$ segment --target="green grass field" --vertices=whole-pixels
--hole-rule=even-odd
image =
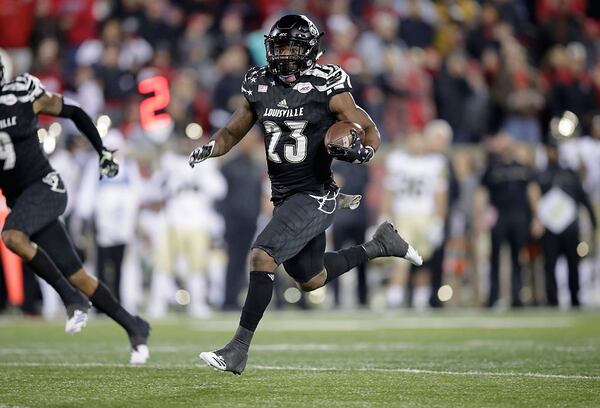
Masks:
[[[207,321],[194,321],[180,318],[154,323],[150,363],[143,367],[129,367],[127,338],[123,332],[108,320],[95,318],[82,333],[72,336],[64,334],[61,322],[0,318],[0,407],[296,407],[414,407],[483,407],[600,406],[600,313],[532,311],[517,313],[484,313],[472,311],[425,314],[404,312],[384,315],[369,313],[268,313],[257,332],[246,371],[241,377],[215,371],[199,363],[197,354],[224,345],[237,324],[237,314],[219,315]]]

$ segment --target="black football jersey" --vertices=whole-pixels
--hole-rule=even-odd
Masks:
[[[32,103],[44,94],[45,90],[38,78],[28,74],[17,76],[14,81],[6,83],[0,87],[0,188],[9,202],[13,200],[20,194],[22,190],[33,182],[41,179],[52,170],[50,165],[41,148],[37,134],[38,127],[37,116],[33,111]]]
[[[329,109],[329,102],[334,95],[352,90],[349,76],[338,65],[317,65],[306,73],[293,85],[284,84],[264,67],[254,67],[247,72],[242,85],[242,93],[250,104],[265,134],[265,146],[268,165],[268,171],[272,187],[272,201],[277,202],[295,193],[323,193],[323,187],[332,182],[331,164],[332,158],[328,154],[324,145],[324,137],[327,130],[336,120],[335,116]]]

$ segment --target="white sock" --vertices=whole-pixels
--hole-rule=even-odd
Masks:
[[[172,279],[170,275],[163,272],[154,272],[152,278],[149,301],[148,302],[148,315],[152,318],[162,318],[166,316],[169,290],[172,286],[171,279]]]
[[[404,288],[399,285],[392,285],[387,288],[386,297],[386,303],[389,308],[397,308],[401,306],[404,299]]]
[[[206,279],[200,274],[196,273],[192,273],[188,280],[188,290],[190,294],[190,304],[188,310],[191,315],[197,317],[207,317],[210,313],[210,309],[207,303]]]

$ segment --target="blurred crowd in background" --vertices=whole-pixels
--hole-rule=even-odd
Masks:
[[[374,262],[346,275],[334,285],[305,295],[279,273],[274,307],[366,307],[377,308],[464,306],[508,307],[600,305],[600,252],[596,220],[600,214],[600,2],[589,0],[336,0],[326,1],[263,0],[245,1],[179,0],[0,0],[0,46],[11,61],[13,75],[27,71],[40,78],[47,90],[72,97],[95,119],[107,147],[117,149],[122,171],[116,179],[98,180],[97,160],[87,142],[70,123],[41,119],[40,141],[64,179],[70,196],[65,221],[87,266],[115,289],[126,307],[160,317],[176,309],[202,318],[215,310],[237,310],[247,281],[246,254],[257,231],[268,221],[271,210],[261,129],[255,129],[228,155],[190,170],[186,155],[226,122],[241,100],[239,86],[248,67],[266,64],[263,37],[277,17],[290,13],[306,14],[324,31],[322,63],[338,64],[351,75],[354,97],[378,125],[384,144],[368,167],[335,163],[335,177],[345,193],[363,194],[362,206],[353,211],[339,212],[330,233],[330,250],[365,241],[381,219],[390,219],[427,260],[423,268],[410,269],[406,262]],[[25,312],[60,313],[59,301],[43,284],[37,294],[37,284],[25,268]],[[7,306],[7,284],[1,284],[0,299]]]

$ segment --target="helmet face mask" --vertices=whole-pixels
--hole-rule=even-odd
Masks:
[[[295,82],[302,74],[306,70],[311,68],[315,65],[317,58],[321,55],[320,42],[319,40],[322,35],[318,30],[315,24],[306,17],[299,15],[287,15],[278,20],[271,29],[268,35],[265,36],[265,46],[269,71],[273,74],[278,76],[286,82]]]
[[[301,71],[306,64],[308,46],[306,42],[299,40],[267,40],[266,45],[268,50],[267,53],[269,60],[269,65],[278,75],[287,76],[297,74]]]

